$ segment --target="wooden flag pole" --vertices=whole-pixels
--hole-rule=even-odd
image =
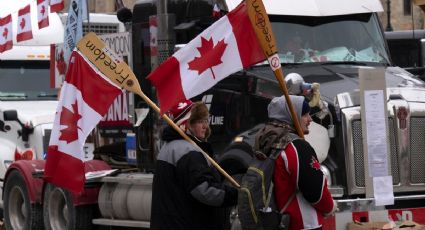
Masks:
[[[121,61],[119,57],[106,47],[104,43],[92,32],[84,36],[77,45],[78,50],[93,64],[97,67],[98,71],[102,72],[109,80],[123,89],[130,91],[138,95],[147,102],[149,106],[159,113],[160,113],[160,108],[142,92],[140,85],[135,75],[128,65],[122,61]],[[204,151],[184,132],[165,114],[163,114],[162,118],[187,141],[196,147],[220,173],[226,177],[234,186],[239,188],[240,186],[229,174]]]
[[[265,54],[277,80],[278,80],[280,87],[283,92],[288,105],[295,128],[298,134],[302,138],[304,138],[304,134],[302,130],[297,116],[289,95],[284,79],[275,39],[269,19],[262,0],[246,0],[248,15],[259,42]]]

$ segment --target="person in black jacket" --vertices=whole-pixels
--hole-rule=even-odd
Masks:
[[[165,143],[158,154],[153,182],[150,230],[219,230],[224,229],[226,220],[225,207],[234,206],[237,202],[237,189],[222,183],[220,175],[197,148],[181,137],[173,128],[168,126],[164,129],[162,137]],[[170,110],[169,116],[184,131],[208,154],[212,154],[212,148],[206,141],[210,131],[208,121],[209,113],[205,104],[201,102],[193,103],[188,99]]]

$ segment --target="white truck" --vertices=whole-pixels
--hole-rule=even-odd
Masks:
[[[3,192],[4,180],[7,169],[15,160],[22,160],[43,159],[46,152],[49,139],[49,135],[52,125],[57,104],[57,90],[50,88],[50,44],[62,42],[63,38],[55,34],[63,34],[63,28],[62,23],[59,17],[56,13],[50,13],[49,18],[50,26],[41,30],[36,29],[37,25],[33,25],[33,39],[18,43],[15,36],[12,49],[0,54],[0,79],[2,83],[0,87],[0,171],[0,181],[1,192]],[[17,21],[17,13],[12,15],[12,21]],[[32,14],[32,21],[37,22],[36,14]],[[3,198],[0,202],[0,206],[3,210]],[[12,34],[16,35],[16,26]],[[7,3],[14,5],[20,4]]]
[[[52,86],[51,71],[55,71],[51,64],[51,45],[63,43],[64,25],[66,14],[49,13],[49,26],[40,30],[35,23],[38,15],[34,11],[31,15],[33,39],[17,43],[14,35],[13,48],[0,54],[0,93],[0,194],[2,198],[0,202],[1,215],[5,214],[5,222],[13,224],[6,224],[9,229],[40,229],[34,225],[30,228],[22,218],[30,215],[24,211],[20,213],[21,208],[32,207],[36,209],[40,205],[30,204],[28,199],[20,200],[21,190],[12,190],[12,195],[5,199],[5,177],[12,178],[10,183],[17,184],[22,183],[22,178],[14,173],[6,175],[10,165],[15,162],[28,160],[34,167],[43,163],[45,158],[57,104],[58,89]],[[84,32],[95,31],[99,34],[108,34],[121,32],[125,30],[123,24],[119,22],[115,15],[99,14],[90,14],[90,24],[84,23]],[[9,7],[2,7],[2,14],[12,12],[12,23],[17,21],[17,10],[26,3],[16,1],[7,3]],[[35,10],[37,5],[35,1],[28,1]],[[13,34],[16,35],[16,26],[13,26]],[[18,202],[13,207],[9,201]],[[34,190],[30,189],[26,191],[32,192]],[[110,44],[117,47],[117,44]]]

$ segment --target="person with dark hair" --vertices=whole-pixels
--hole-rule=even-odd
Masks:
[[[268,115],[270,120],[266,125],[265,130],[281,129],[279,145],[280,152],[275,160],[273,178],[275,197],[276,202],[279,210],[282,210],[290,216],[290,220],[289,229],[297,230],[302,229],[322,229],[323,217],[333,214],[337,208],[337,204],[333,199],[327,187],[327,180],[320,168],[320,164],[313,148],[309,143],[297,135],[293,121],[285,97],[274,97],[268,106]],[[309,126],[312,119],[309,114],[310,110],[310,106],[304,97],[289,95],[298,118],[302,130],[305,135],[309,133]],[[263,131],[256,134],[256,138],[255,147],[266,152],[270,146],[268,133]]]
[[[237,205],[237,189],[222,183],[221,175],[217,171],[197,148],[187,141],[176,131],[169,126],[164,129],[162,138],[165,142],[158,154],[153,182],[150,230],[219,230],[224,229],[227,221],[225,207]],[[208,109],[204,103],[200,102],[194,103],[187,99],[171,109],[169,113],[170,118],[203,150],[211,156],[212,152],[211,146],[206,140],[210,134]]]

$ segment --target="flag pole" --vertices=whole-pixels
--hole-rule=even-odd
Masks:
[[[116,85],[123,89],[134,93],[138,95],[147,102],[150,107],[160,114],[161,114],[160,108],[148,97],[143,92],[135,75],[128,65],[125,62],[121,61],[119,57],[106,47],[104,43],[97,37],[95,33],[90,32],[80,40],[80,41],[77,45],[78,50],[94,65],[95,65],[100,72]],[[164,113],[161,117],[173,128],[187,141],[196,147],[212,165],[236,187],[239,188],[240,186],[229,174],[204,151],[182,130]]]
[[[298,134],[302,138],[304,138],[304,134],[301,128],[300,124],[288,92],[285,81],[284,82],[283,72],[278,54],[277,46],[270,22],[262,0],[246,0],[248,15],[259,42],[265,54],[277,80],[278,80],[280,87],[283,92],[288,105],[295,128]]]

